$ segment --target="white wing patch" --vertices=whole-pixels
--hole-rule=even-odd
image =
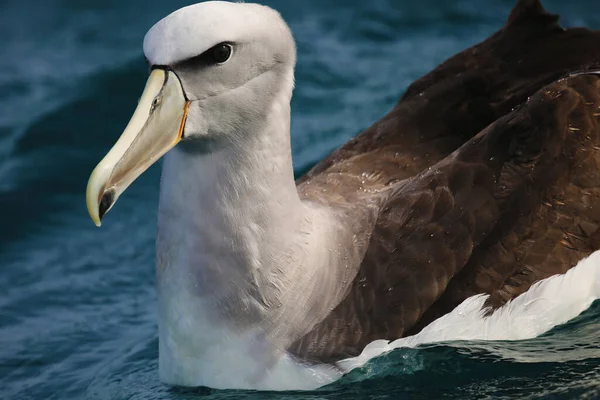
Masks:
[[[520,340],[533,338],[546,332],[555,326],[566,323],[590,307],[595,300],[600,298],[600,250],[581,261],[573,268],[562,275],[556,275],[535,283],[529,290],[495,311],[492,315],[484,316],[486,310],[483,307],[488,295],[479,295],[468,298],[451,312],[436,320],[415,335],[391,341],[379,340],[368,345],[358,357],[343,360],[339,363],[344,370],[348,371],[361,366],[371,359],[396,348],[411,347],[434,342],[466,340]]]

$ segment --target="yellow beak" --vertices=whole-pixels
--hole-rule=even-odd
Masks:
[[[104,215],[112,206],[123,191],[151,165],[180,141],[183,133],[189,105],[177,76],[173,72],[155,68],[150,75],[138,105],[128,125],[114,146],[96,167],[89,178],[86,194],[87,207],[91,218],[97,226],[101,226],[101,220]]]

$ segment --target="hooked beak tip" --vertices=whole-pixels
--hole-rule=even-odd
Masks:
[[[98,208],[98,222],[94,221],[99,228],[101,225],[101,221],[103,217],[106,213],[112,206],[114,204],[115,196],[114,190],[110,189],[103,194],[100,202]]]

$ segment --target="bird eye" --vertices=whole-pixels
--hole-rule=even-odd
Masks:
[[[217,45],[212,48],[211,55],[215,63],[223,63],[227,61],[230,57],[232,52],[232,48],[230,44],[222,43]]]

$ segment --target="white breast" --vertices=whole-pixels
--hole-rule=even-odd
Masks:
[[[261,338],[261,333],[255,329],[241,333],[217,323],[205,312],[210,305],[204,303],[183,290],[181,284],[173,281],[163,280],[159,284],[159,370],[161,381],[169,384],[187,386],[206,386],[219,389],[302,390],[314,389],[337,380],[342,376],[342,372],[327,365],[309,366],[299,363],[286,353],[270,347],[269,343]]]

